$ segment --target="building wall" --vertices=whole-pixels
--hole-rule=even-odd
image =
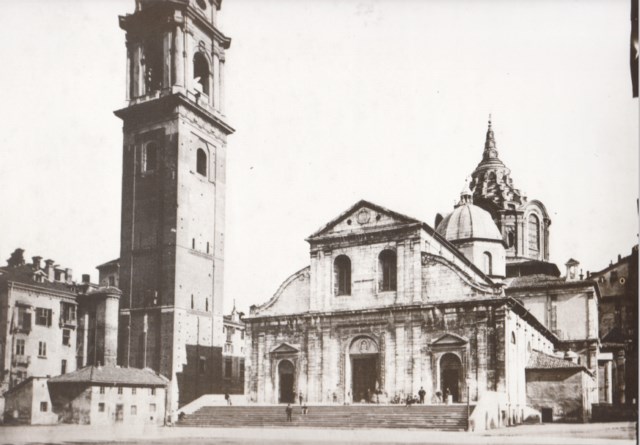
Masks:
[[[590,395],[595,387],[595,379],[579,369],[555,369],[551,370],[526,370],[527,386],[527,398],[528,404],[540,411],[546,408],[553,408],[553,421],[572,421],[585,422],[589,420],[591,411],[591,403],[597,403],[591,399]]]
[[[164,388],[155,388],[155,394],[150,387],[119,386],[107,385],[103,386],[86,383],[57,383],[51,386],[50,394],[54,405],[54,410],[59,416],[61,422],[66,423],[101,425],[111,425],[115,424],[134,425],[151,424],[160,425],[164,423],[166,394]],[[117,414],[119,405],[122,405],[122,415],[119,419]]]
[[[71,294],[53,292],[45,288],[17,283],[13,283],[5,290],[6,294],[0,296],[5,301],[6,307],[5,333],[4,369],[10,369],[10,376],[5,376],[4,389],[8,389],[10,384],[15,385],[31,376],[41,377],[59,375],[62,371],[62,361],[66,359],[66,373],[76,370],[76,337],[77,323],[74,319],[63,326],[61,322],[61,302],[76,306],[75,295]],[[19,307],[24,308],[31,316],[31,326],[29,330],[19,328],[18,317]],[[51,321],[49,326],[36,324],[37,308],[51,310]],[[18,341],[24,341],[24,355],[18,355]],[[68,345],[63,344],[63,330],[68,330],[69,336]],[[46,354],[40,354],[40,343],[46,344]],[[13,323],[14,331],[10,330]]]
[[[549,329],[555,332],[561,340],[575,340],[594,339],[598,338],[597,301],[592,287],[573,289],[567,289],[559,287],[553,289],[533,290],[510,293],[514,298],[518,298],[533,315]],[[555,311],[555,324],[553,320],[552,311]]]
[[[23,423],[38,425],[54,424],[58,422],[58,417],[52,410],[52,405],[48,390],[46,378],[33,378],[22,386],[16,389],[5,396],[5,413]]]

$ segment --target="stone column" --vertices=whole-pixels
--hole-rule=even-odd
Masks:
[[[173,52],[175,76],[174,81],[174,85],[184,87],[185,85],[185,60],[186,54],[184,48],[184,41],[185,37],[182,28],[179,24],[175,29],[174,36],[174,52]]]
[[[396,252],[396,271],[397,269],[396,278],[396,296],[395,303],[404,303],[406,297],[405,293],[407,281],[407,270],[405,258],[406,251],[405,246],[405,242],[398,242]]]
[[[476,386],[475,401],[487,390],[487,366],[488,368],[487,357],[488,352],[487,343],[487,327],[486,320],[477,321],[476,328]]]
[[[140,96],[144,90],[142,86],[143,79],[144,75],[141,68],[142,49],[140,43],[136,43],[131,45],[132,57],[131,63],[133,64],[131,89],[133,98]]]
[[[388,397],[391,398],[395,395],[396,391],[395,378],[395,363],[396,359],[395,354],[395,343],[394,334],[388,330],[384,332],[385,339],[384,343],[385,347],[385,374],[384,389],[387,393]]]
[[[258,401],[263,403],[267,402],[266,397],[266,386],[269,382],[268,363],[265,359],[265,335],[261,333],[258,339],[258,358],[257,362],[258,378]]]
[[[406,365],[405,342],[405,328],[404,324],[396,326],[395,330],[396,350],[395,358],[396,380],[396,391],[404,391],[406,394]]]
[[[213,79],[211,95],[211,103],[216,110],[221,111],[220,102],[220,81],[221,71],[220,60],[218,54],[213,54],[213,60],[211,70]]]
[[[605,399],[606,403],[613,403],[612,388],[613,390],[612,379],[612,360],[608,360],[605,365]]]
[[[412,340],[411,344],[412,348],[411,352],[412,368],[412,390],[414,394],[418,392],[421,386],[424,386],[422,374],[422,355],[421,357],[422,331],[420,325],[412,325]]]
[[[219,102],[220,104],[219,109],[222,115],[226,112],[225,101],[225,87],[224,64],[225,66],[224,58],[220,59],[219,73],[220,71],[220,80],[218,88],[219,92]]]
[[[617,380],[618,398],[617,402],[621,404],[625,404],[626,402],[625,392],[626,388],[625,380],[626,376],[625,361],[626,363],[625,351],[622,349],[617,352],[616,356],[617,372]]]
[[[330,347],[331,339],[330,327],[323,327],[321,333],[322,352],[321,357],[321,377],[320,384],[321,396],[320,401],[328,402],[328,391],[332,391],[331,381],[332,383],[332,374],[338,370],[331,368],[331,359],[330,361],[331,353]]]
[[[507,392],[506,381],[506,343],[505,328],[506,330],[505,321],[505,308],[498,308],[495,312],[495,334],[493,340],[496,353],[496,368],[495,372],[496,384],[496,391],[501,392]]]

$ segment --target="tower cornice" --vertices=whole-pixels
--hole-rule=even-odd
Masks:
[[[196,104],[181,93],[173,93],[173,94],[139,103],[114,111],[115,115],[120,118],[126,123],[132,121],[139,122],[145,120],[153,119],[155,115],[166,117],[168,112],[180,105],[184,106],[222,131],[227,135],[234,133],[235,129],[228,124],[222,117],[210,112]]]
[[[183,1],[179,0],[167,0],[154,6],[150,9],[147,9],[123,16],[119,16],[119,27],[128,33],[137,33],[141,29],[146,28],[147,23],[141,23],[147,21],[147,11],[160,11],[169,12],[178,10],[183,13],[183,18],[175,15],[167,15],[167,21],[158,21],[159,25],[172,23],[177,24],[184,24],[184,17],[189,19],[216,40],[222,48],[227,49],[230,47],[231,39],[225,35],[211,23],[206,20],[202,15],[191,6]]]

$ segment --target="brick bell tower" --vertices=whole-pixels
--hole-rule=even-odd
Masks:
[[[118,363],[122,366],[153,368],[171,380],[168,407],[172,411],[204,394],[225,392],[222,382],[223,269],[224,265],[226,138],[233,132],[224,115],[224,77],[225,51],[232,41],[217,28],[217,16],[223,0],[137,0],[135,13],[119,17],[119,25],[126,33],[127,61],[127,106],[114,112],[123,122],[123,165],[120,276],[121,297],[118,342]]]

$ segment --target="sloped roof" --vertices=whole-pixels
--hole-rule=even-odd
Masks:
[[[507,286],[505,290],[506,293],[518,289],[545,289],[558,288],[593,287],[598,299],[600,299],[600,293],[595,281],[589,280],[580,280],[568,281],[561,277],[557,277],[544,274],[535,274],[519,277],[507,278],[505,282]]]
[[[366,207],[376,211],[390,216],[402,223],[407,224],[421,224],[422,222],[418,220],[391,210],[363,199],[353,205],[309,236],[307,238],[308,241],[317,238],[326,233],[358,208],[362,207]]]
[[[584,370],[590,374],[590,371],[582,365],[550,355],[544,353],[536,350],[532,350],[526,369],[569,369]]]
[[[164,377],[147,368],[143,369],[135,368],[123,368],[111,366],[89,366],[70,373],[54,377],[49,380],[49,383],[55,384],[60,383],[92,383],[112,385],[133,385],[159,387],[168,385],[168,380]]]
[[[0,281],[9,281],[26,284],[32,286],[50,290],[60,291],[75,294],[77,290],[76,284],[72,284],[61,282],[51,282],[45,279],[41,282],[34,281],[34,274],[42,274],[42,270],[34,270],[33,265],[28,264],[12,267],[0,267],[1,274],[0,277]]]

